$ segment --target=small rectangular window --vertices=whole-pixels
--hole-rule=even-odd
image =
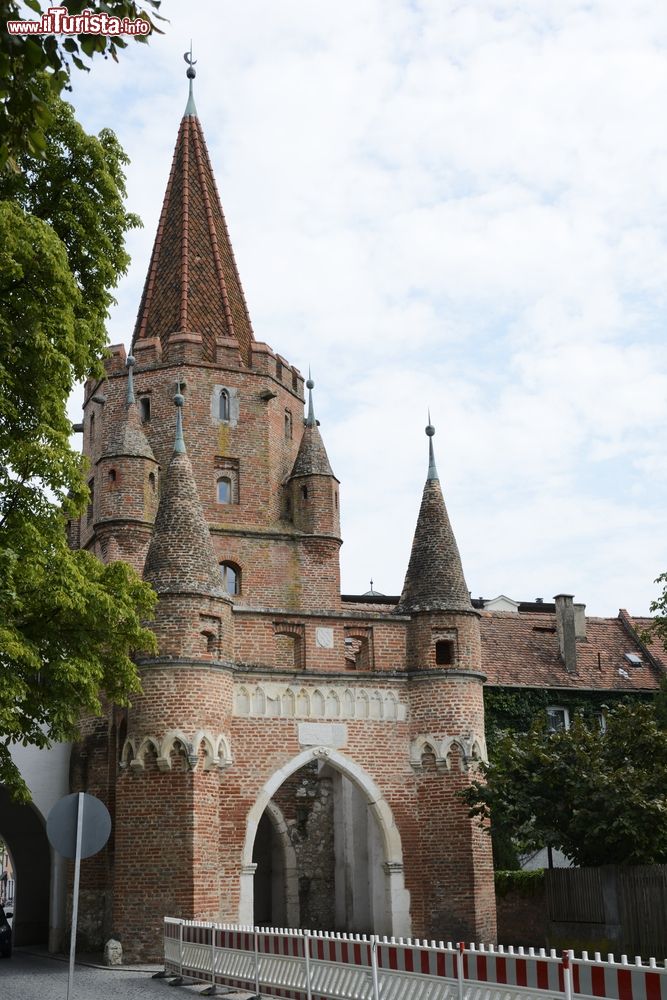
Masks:
[[[568,730],[570,726],[569,712],[567,708],[558,706],[549,706],[546,711],[547,713],[547,728],[549,732],[555,732]]]
[[[151,405],[149,397],[141,397],[139,401],[140,407],[140,416],[142,424],[150,421],[151,417]]]
[[[436,664],[445,666],[452,665],[455,660],[455,648],[453,640],[437,640],[435,644],[435,654]]]

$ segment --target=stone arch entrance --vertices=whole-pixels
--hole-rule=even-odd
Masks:
[[[278,926],[299,927],[300,918],[297,856],[284,815],[277,803],[270,801],[260,819],[253,849],[253,863],[257,865],[254,882],[254,923]]]
[[[254,921],[254,894],[257,863],[253,859],[253,850],[262,819],[268,807],[274,813],[272,800],[284,783],[302,769],[316,762],[319,773],[331,775],[334,784],[338,781],[341,800],[345,797],[356,801],[356,813],[365,815],[370,835],[369,844],[375,843],[376,878],[370,893],[374,899],[369,919],[372,923],[371,929],[376,933],[409,936],[411,929],[409,906],[409,895],[404,885],[401,839],[390,808],[380,790],[368,773],[353,760],[340,752],[326,747],[314,747],[303,751],[274,773],[261,790],[248,814],[242,860],[239,923],[251,925]],[[336,864],[336,913],[341,914],[340,899],[343,891],[339,866],[342,838],[339,830]]]
[[[19,945],[34,945],[47,946],[49,937],[49,906],[51,871],[51,851],[47,840],[44,820],[34,806],[14,802],[5,786],[0,786],[0,833],[10,854],[15,871],[15,896],[13,909],[14,944]]]

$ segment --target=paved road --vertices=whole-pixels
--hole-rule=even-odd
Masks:
[[[158,966],[136,968],[131,970],[121,969],[102,969],[76,965],[71,1000],[149,1000],[153,998],[172,999],[176,996],[193,996],[199,993],[203,987],[171,989],[168,980],[153,980],[151,976]],[[0,1000],[65,1000],[67,994],[68,962],[28,953],[19,948],[9,960],[0,959]]]

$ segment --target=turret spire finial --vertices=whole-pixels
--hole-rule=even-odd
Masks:
[[[184,116],[196,116],[197,112],[194,100],[193,89],[193,81],[196,76],[196,71],[194,67],[197,61],[193,60],[192,49],[192,40],[189,51],[184,53],[183,59],[189,64],[186,73],[189,82],[189,94]]]
[[[135,403],[135,399],[133,377],[133,368],[135,364],[135,358],[130,354],[126,360],[126,366],[128,370],[127,397],[127,407]]]
[[[428,469],[427,480],[438,480],[439,478],[435,462],[433,443],[433,437],[435,433],[435,427],[431,424],[430,409],[429,407],[428,414],[428,424],[425,429],[425,432],[429,439],[429,465]]]
[[[182,410],[184,403],[184,397],[181,392],[181,383],[177,383],[177,392],[174,397],[174,402],[177,408],[176,425],[176,430],[174,446],[174,454],[186,454],[186,449],[183,435],[182,416]]]
[[[308,379],[306,385],[309,394],[308,401],[308,412],[306,422],[306,426],[315,426],[314,409],[312,395],[312,390],[314,387],[314,381],[312,380],[310,366],[309,367]]]

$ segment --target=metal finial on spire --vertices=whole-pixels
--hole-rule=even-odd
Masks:
[[[127,397],[127,403],[128,407],[135,403],[135,399],[133,377],[133,368],[135,364],[135,358],[131,355],[129,355],[126,360],[126,366],[128,370]]]
[[[189,64],[186,73],[189,82],[189,93],[188,100],[184,114],[186,116],[196,116],[197,112],[194,100],[193,89],[193,81],[196,76],[196,71],[194,67],[197,61],[193,60],[192,49],[192,40],[189,51],[184,53],[183,59]]]
[[[429,408],[428,415],[428,424],[425,429],[425,432],[429,439],[429,465],[428,469],[427,480],[438,480],[439,478],[435,462],[433,443],[433,437],[435,433],[435,428],[431,423],[430,412]]]
[[[314,387],[314,381],[312,380],[310,366],[309,367],[308,379],[306,385],[309,394],[308,403],[308,413],[306,421],[306,426],[315,426],[314,409],[312,395],[312,390]]]
[[[180,389],[180,383],[179,383],[177,392],[174,397],[174,402],[177,408],[176,425],[176,430],[174,446],[174,453],[185,454],[186,450],[183,436],[182,415],[182,409],[185,401]]]

